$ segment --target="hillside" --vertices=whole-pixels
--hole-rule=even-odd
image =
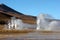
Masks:
[[[22,13],[18,12],[13,9],[9,7],[4,4],[0,4],[0,14],[1,12],[3,16],[4,15],[8,17],[13,17],[13,16],[20,19],[25,23],[32,24],[36,24],[36,17],[34,16],[29,15],[25,15]]]

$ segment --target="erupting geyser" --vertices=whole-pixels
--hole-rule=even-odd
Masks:
[[[37,18],[37,28],[35,29],[40,30],[50,30],[49,27],[50,29],[49,24],[50,24],[49,20],[53,18],[49,15],[47,14],[40,14]]]
[[[23,24],[22,20],[18,19],[14,18],[16,17],[11,17],[11,20],[8,22],[7,29],[14,29],[19,30],[23,29]]]

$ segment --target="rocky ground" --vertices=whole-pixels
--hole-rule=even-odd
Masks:
[[[5,34],[3,35],[4,34],[0,35],[0,40],[60,40],[60,32],[30,32],[32,33],[20,34]]]

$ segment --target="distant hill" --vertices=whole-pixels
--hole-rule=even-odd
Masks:
[[[4,4],[0,4],[0,14],[1,12],[3,16],[4,15],[8,17],[13,17],[13,16],[20,19],[25,23],[32,24],[36,24],[36,16],[26,15],[25,15],[22,13],[18,12],[15,10],[9,7]]]

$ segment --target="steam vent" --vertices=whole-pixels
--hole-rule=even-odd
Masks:
[[[53,19],[55,18],[47,14],[39,14],[41,15],[37,16],[37,28],[35,29],[39,30],[43,30],[56,31],[60,31],[60,20],[56,19]]]

